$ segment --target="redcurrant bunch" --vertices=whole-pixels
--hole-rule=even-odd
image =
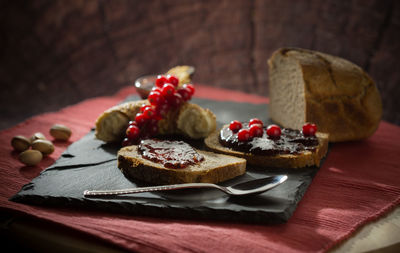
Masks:
[[[129,122],[129,126],[126,130],[126,136],[122,143],[123,146],[136,144],[141,140],[139,139],[155,136],[158,132],[158,121],[164,118],[171,109],[177,109],[185,102],[190,100],[196,90],[192,84],[186,84],[181,87],[178,86],[179,82],[178,78],[172,75],[162,76],[164,75],[159,75],[155,82],[155,86],[149,94],[148,99],[149,104],[143,104],[133,120]]]

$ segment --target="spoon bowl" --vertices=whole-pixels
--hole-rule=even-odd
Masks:
[[[196,188],[210,188],[217,189],[229,195],[234,196],[253,195],[262,193],[271,189],[281,184],[287,180],[288,176],[286,175],[276,175],[274,176],[270,176],[263,178],[240,183],[235,185],[226,187],[215,184],[209,183],[190,183],[169,185],[155,186],[134,188],[115,190],[88,190],[84,191],[83,196],[88,197],[105,196],[122,195],[138,193],[147,192],[162,191],[183,189]]]
[[[140,77],[139,78],[135,80],[135,86],[138,93],[142,99],[146,99],[148,96],[151,90],[154,86],[155,82],[157,78],[157,75],[148,75]]]

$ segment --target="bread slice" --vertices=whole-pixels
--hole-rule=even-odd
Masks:
[[[167,168],[160,164],[143,158],[138,151],[138,146],[136,145],[124,147],[118,151],[118,168],[128,177],[138,179],[155,185],[189,183],[217,183],[228,180],[243,174],[246,172],[246,160],[244,159],[232,156],[214,153],[195,149],[199,154],[203,155],[205,159],[200,163],[181,169],[175,169]]]
[[[247,164],[252,165],[263,167],[280,168],[299,168],[311,166],[319,166],[322,158],[326,155],[328,148],[328,134],[318,132],[316,135],[318,139],[319,144],[315,151],[305,151],[299,154],[289,154],[271,155],[273,156],[265,155],[255,155],[250,153],[246,153],[234,150],[228,147],[222,146],[219,141],[219,131],[215,131],[204,140],[207,147],[211,150],[215,152],[221,153],[238,157],[243,158],[247,160]]]
[[[305,122],[315,123],[320,131],[329,133],[330,142],[338,142],[364,139],[373,134],[377,128],[382,115],[382,104],[379,92],[373,80],[358,66],[344,59],[330,55],[314,51],[296,48],[282,48],[273,53],[268,61],[269,69],[269,113],[272,120],[285,128],[300,129]]]

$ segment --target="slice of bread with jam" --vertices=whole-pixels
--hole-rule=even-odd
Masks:
[[[149,139],[142,140],[140,144],[125,147],[119,150],[118,155],[118,167],[127,177],[141,180],[155,185],[189,183],[217,183],[225,181],[241,175],[246,172],[246,160],[242,158],[195,149],[182,141],[167,141]]]
[[[205,144],[211,151],[234,156],[246,159],[248,164],[261,167],[282,168],[299,168],[313,166],[319,166],[322,158],[326,155],[328,148],[328,134],[319,132],[312,136],[303,136],[302,131],[289,129],[282,129],[282,135],[278,138],[270,138],[267,134],[264,127],[262,136],[253,138],[247,141],[238,141],[237,134],[229,129],[229,125],[224,125],[221,130],[215,131],[205,139]],[[311,143],[309,146],[307,143]]]

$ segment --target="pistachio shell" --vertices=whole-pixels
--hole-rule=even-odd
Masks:
[[[30,148],[31,143],[29,139],[21,135],[17,135],[12,138],[11,143],[12,147],[17,151],[21,152],[26,150]]]
[[[54,152],[54,146],[52,142],[48,140],[37,140],[32,143],[32,149],[40,151],[43,155],[48,155]]]
[[[67,141],[70,137],[72,133],[70,129],[66,126],[61,124],[56,124],[52,126],[50,130],[50,135],[54,137],[54,139],[58,140]]]
[[[35,141],[36,140],[40,139],[45,140],[46,138],[43,133],[39,132],[34,133],[30,138],[30,141],[31,143]]]
[[[29,166],[33,166],[36,165],[42,160],[43,156],[41,152],[37,150],[27,150],[19,154],[19,161]]]

